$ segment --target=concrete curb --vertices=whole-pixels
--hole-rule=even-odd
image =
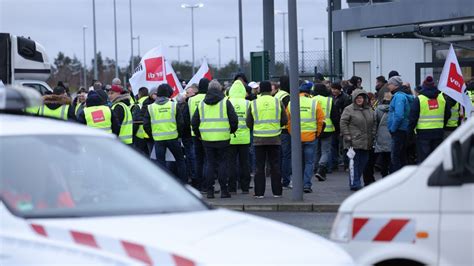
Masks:
[[[224,208],[239,211],[249,211],[256,212],[260,211],[281,212],[337,212],[339,208],[340,204],[330,203],[313,204],[311,203],[294,203],[272,204],[229,204],[209,203],[212,207],[217,208]]]

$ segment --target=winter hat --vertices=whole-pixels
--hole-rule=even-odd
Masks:
[[[261,81],[260,84],[260,92],[271,92],[272,88],[272,86],[270,82],[268,81]]]
[[[259,84],[257,82],[251,81],[253,82],[248,83],[248,85],[251,89],[255,89],[259,87]]]
[[[56,95],[61,95],[65,93],[66,93],[66,89],[65,88],[61,86],[58,86],[53,89],[53,94]]]
[[[157,96],[160,97],[169,97],[171,96],[173,91],[171,87],[166,83],[164,83],[160,85],[159,86],[157,89]]]
[[[389,79],[395,76],[400,76],[398,72],[394,70],[393,70],[389,72],[388,77]]]
[[[149,92],[149,96],[152,96],[153,94],[157,94],[157,88],[152,88]]]
[[[87,94],[86,105],[87,106],[89,107],[94,106],[98,106],[103,104],[102,98],[100,96],[96,91],[92,90]]]
[[[123,88],[119,85],[112,85],[110,89],[111,92],[121,93],[120,94],[124,92]]]
[[[400,76],[395,76],[391,77],[388,81],[389,86],[391,84],[396,86],[397,88],[402,86],[403,82]]]
[[[423,82],[423,87],[428,88],[433,88],[435,87],[435,83],[432,76],[427,76]]]
[[[210,82],[209,79],[205,78],[202,78],[199,82],[198,88],[198,92],[201,93],[206,93],[208,89],[209,83]]]
[[[299,91],[302,92],[306,93],[310,93],[313,86],[313,83],[309,82],[305,82],[301,84],[299,88]]]

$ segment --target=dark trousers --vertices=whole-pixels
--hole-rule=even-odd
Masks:
[[[204,147],[207,161],[206,173],[205,176],[207,192],[210,193],[214,193],[214,182],[215,172],[217,168],[217,175],[221,190],[221,193],[228,193],[228,179],[227,175],[228,157],[229,148],[227,147],[218,148],[210,147]]]
[[[186,172],[187,178],[190,178],[193,182],[195,178],[195,168],[194,164],[195,160],[194,149],[193,142],[192,138],[182,138],[182,142],[184,147],[185,160],[186,166]]]
[[[281,167],[282,182],[283,186],[287,187],[290,184],[291,180],[292,169],[291,162],[291,137],[289,134],[283,133],[280,135],[281,141],[281,158],[280,163],[281,161],[280,169]]]
[[[383,177],[387,176],[389,173],[391,157],[391,153],[389,152],[382,152],[376,154],[377,158],[377,162],[378,162],[380,167],[380,171],[382,176]]]
[[[282,195],[281,173],[280,170],[280,145],[265,145],[261,146],[255,146],[256,162],[256,173],[254,182],[255,184],[255,196],[264,196],[266,183],[265,176],[265,163],[268,159],[270,165],[271,179],[271,183],[273,195]]]
[[[231,145],[229,148],[229,169],[229,191],[233,192],[237,192],[237,181],[240,185],[240,188],[244,191],[248,191],[250,183],[250,173],[248,165],[249,144],[245,144],[241,145]]]
[[[372,149],[368,151],[368,160],[364,170],[363,173],[364,186],[366,186],[374,182],[375,182],[374,171],[374,169],[376,158],[375,154],[373,149]]]
[[[207,186],[205,185],[205,181],[203,177],[204,175],[204,171],[206,159],[205,151],[202,142],[199,138],[195,137],[192,137],[193,141],[195,160],[194,169],[195,167],[195,180],[194,185],[195,183],[195,188],[203,190],[207,190]]]
[[[397,131],[391,134],[392,138],[391,147],[391,173],[395,172],[407,164],[407,132],[401,130],[397,130]]]
[[[350,184],[349,184],[351,189],[358,189],[362,188],[361,180],[360,180],[368,160],[369,155],[367,150],[355,149],[354,166],[354,174],[353,179],[349,178]]]
[[[145,139],[137,138],[139,137],[134,136],[133,139],[133,143],[135,150],[136,150],[149,158],[150,152],[148,149],[147,143]]]
[[[443,140],[442,138],[436,139],[428,139],[417,137],[416,143],[417,151],[417,163],[419,164],[423,162],[442,142]]]
[[[174,156],[179,180],[184,183],[188,182],[187,181],[186,174],[186,168],[183,151],[182,150],[180,141],[177,139],[172,140],[155,141],[155,150],[156,156],[158,163],[164,167],[167,167],[166,160],[166,149],[169,149],[173,156]],[[167,168],[171,171],[173,169]]]

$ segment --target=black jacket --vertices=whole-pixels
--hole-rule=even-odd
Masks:
[[[232,134],[236,132],[238,128],[238,117],[235,111],[233,106],[230,101],[226,100],[227,116],[229,121],[230,129],[230,133]],[[210,105],[214,105],[224,99],[224,95],[221,91],[215,90],[209,90],[206,94],[204,99],[204,103]],[[192,129],[196,136],[196,137],[201,138],[199,127],[201,122],[200,119],[199,108],[197,108],[192,118],[191,123]],[[205,146],[219,148],[229,146],[230,140],[225,141],[202,141],[203,145]]]
[[[143,127],[148,136],[152,136],[152,129],[151,118],[149,113],[148,108],[146,108],[143,119]],[[176,124],[179,137],[182,137],[183,127],[184,129],[185,125],[182,114],[177,107],[176,118]],[[158,97],[155,102],[159,105],[162,105],[170,101],[170,99],[165,97]]]
[[[340,125],[340,119],[343,112],[346,107],[352,104],[351,96],[341,91],[341,94],[338,96],[333,96],[333,106],[332,110],[334,111],[334,114],[331,114],[331,118],[334,125],[337,133],[340,132],[339,123]]]
[[[181,113],[183,121],[183,127],[182,132],[180,132],[181,139],[182,138],[190,138],[192,137],[191,132],[191,118],[189,112],[188,102],[187,101],[189,99],[185,99],[187,100],[183,102],[178,103],[178,104],[177,108],[179,113]]]
[[[418,97],[415,98],[411,106],[409,117],[408,132],[414,132],[417,125],[420,114],[420,102]],[[416,131],[417,137],[428,139],[440,139],[444,138],[444,128],[438,129],[417,129]],[[422,87],[421,92],[420,90],[420,95],[424,95],[430,99],[435,99],[438,97],[439,91],[437,88]],[[444,124],[445,126],[451,115],[451,110],[450,112],[451,107],[446,104],[444,114]]]

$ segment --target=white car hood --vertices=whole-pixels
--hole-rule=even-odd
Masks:
[[[352,264],[351,258],[340,248],[326,239],[297,228],[254,216],[226,210],[201,211],[200,212],[154,215],[81,218],[65,219],[37,219],[30,222],[54,227],[82,231],[101,236],[132,241],[147,246],[168,251],[193,260],[203,265],[225,265],[234,264],[257,265],[305,265],[309,264],[342,265]]]

